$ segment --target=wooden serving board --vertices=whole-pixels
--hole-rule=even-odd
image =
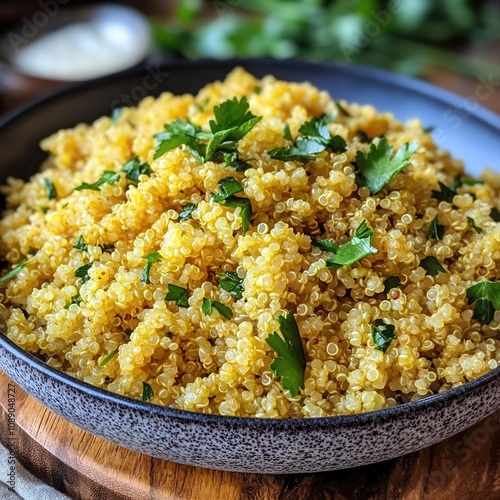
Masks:
[[[137,500],[218,500],[247,499],[251,500],[300,499],[440,499],[500,499],[500,411],[462,433],[434,446],[400,458],[354,469],[314,474],[276,475],[264,475],[222,472],[176,464],[133,452],[94,436],[61,418],[27,394],[15,384],[16,390],[15,413],[19,460],[27,469],[46,482],[75,499],[90,500],[132,499]],[[0,439],[5,445],[7,437],[7,409],[8,384],[14,383],[0,370],[0,403],[3,408],[0,420]]]

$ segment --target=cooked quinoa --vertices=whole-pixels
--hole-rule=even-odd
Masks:
[[[196,96],[165,93],[158,98],[147,97],[135,108],[124,108],[117,118],[103,117],[91,124],[60,131],[40,143],[48,158],[29,182],[11,178],[3,189],[8,204],[0,224],[0,253],[7,272],[23,261],[12,277],[0,283],[0,329],[21,348],[44,357],[48,365],[91,384],[130,397],[187,410],[225,415],[268,417],[313,417],[361,413],[412,401],[456,387],[496,368],[500,359],[500,312],[494,308],[489,322],[478,321],[466,290],[480,281],[500,281],[499,175],[486,170],[480,183],[465,181],[462,164],[436,145],[416,118],[405,125],[371,107],[337,101],[308,83],[288,83],[269,76],[259,80],[237,68],[223,81],[207,85]],[[177,118],[210,130],[209,121],[214,119],[214,106],[246,95],[252,114],[263,118],[237,142],[238,157],[248,163],[246,170],[229,166],[228,161],[202,161],[184,144],[154,158],[159,133]],[[268,343],[269,335],[280,332],[279,317],[288,313],[296,319],[305,359],[304,382],[295,396],[284,387],[282,377],[270,366],[279,354]],[[359,180],[357,157],[385,139],[395,150],[417,141],[408,165],[375,195]],[[310,161],[271,159],[268,151],[293,144],[305,122],[329,115],[328,132],[345,140],[345,152],[326,148]],[[339,247],[353,240],[362,223],[373,231],[373,252],[351,264],[339,267],[326,265],[334,254],[316,245],[325,239]],[[236,196],[250,201],[252,214],[245,232],[242,211],[213,199],[229,176],[244,188]],[[132,181],[122,173],[93,189],[74,189],[99,180],[105,171],[120,172],[132,158],[149,168]],[[384,349],[375,342],[376,325],[389,325],[393,333]],[[239,295],[220,286],[226,271],[240,284]],[[173,291],[185,290],[188,302],[165,299]],[[442,268],[433,272],[420,265],[429,256]],[[455,186],[447,202],[438,198],[443,187]]]

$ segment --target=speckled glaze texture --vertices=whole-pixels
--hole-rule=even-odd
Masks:
[[[55,412],[85,430],[120,445],[142,453],[185,464],[234,471],[261,473],[306,473],[353,467],[396,457],[428,446],[461,431],[500,408],[500,368],[476,380],[439,395],[389,409],[353,416],[301,419],[267,420],[205,415],[156,406],[116,395],[81,382],[50,368],[43,362],[22,350],[0,333],[0,367],[26,391]],[[462,106],[463,99],[420,82],[372,69],[290,61],[241,61],[178,63],[156,69],[165,77],[151,94],[156,95],[166,90],[176,93],[195,92],[208,82],[222,78],[238,64],[259,77],[270,74],[286,80],[307,81],[330,92],[334,98],[372,104],[382,111],[392,111],[401,121],[418,115],[425,125],[433,125],[446,131],[438,137],[438,143],[463,159],[469,172],[477,174],[482,166],[495,164],[500,133],[500,117],[479,107],[462,120],[459,127],[450,128],[446,118]],[[43,157],[38,148],[38,141],[56,130],[94,119],[121,105],[119,96],[142,84],[147,69],[139,69],[74,87],[47,97],[0,121],[0,181],[12,174],[27,177],[35,171]]]
[[[29,393],[58,414],[75,424],[103,438],[130,449],[167,460],[192,465],[234,471],[258,473],[306,473],[354,467],[399,456],[436,443],[472,425],[500,407],[500,385],[498,369],[473,382],[440,395],[390,409],[353,416],[310,419],[271,420],[225,417],[198,414],[161,407],[111,394],[52,370],[42,362],[24,353],[2,336],[0,343],[0,367],[14,380]]]

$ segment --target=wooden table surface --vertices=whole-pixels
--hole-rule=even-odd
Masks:
[[[16,429],[18,441],[18,458],[25,467],[46,482],[75,499],[92,500],[134,499],[169,500],[218,500],[247,499],[251,500],[302,499],[440,499],[475,499],[479,500],[500,499],[500,411],[494,414],[464,432],[429,448],[392,460],[353,469],[314,474],[278,475],[263,475],[220,472],[180,465],[148,457],[126,450],[87,433],[63,420],[18,388],[16,395]],[[460,77],[435,68],[426,75],[429,81],[469,98],[474,96],[481,80]],[[487,97],[481,100],[480,104],[500,113],[500,83],[496,83]],[[0,371],[0,402],[5,408],[9,379]],[[7,433],[7,419],[5,411],[0,408],[0,440],[5,444]]]

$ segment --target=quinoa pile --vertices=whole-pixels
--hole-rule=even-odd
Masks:
[[[29,182],[11,178],[3,189],[8,204],[0,224],[0,258],[11,275],[0,282],[0,330],[24,350],[42,355],[47,364],[83,381],[123,395],[181,409],[225,415],[268,417],[313,417],[351,414],[381,409],[442,392],[476,378],[497,367],[500,357],[500,314],[496,299],[471,298],[466,291],[479,282],[494,284],[500,279],[500,177],[486,170],[480,182],[470,181],[460,162],[438,147],[416,118],[404,125],[389,114],[377,112],[373,107],[338,102],[308,83],[287,83],[269,76],[258,80],[238,67],[223,81],[205,86],[197,96],[164,94],[86,125],[59,131],[40,144],[49,157]],[[180,120],[209,132],[215,106],[245,95],[252,115],[263,118],[236,142],[239,167],[225,154],[207,162],[199,158],[189,140],[156,156],[164,125]],[[375,194],[360,177],[360,153],[367,153],[385,140],[396,152],[410,143],[415,145],[407,165]],[[273,363],[280,355],[268,341],[273,332],[284,336],[280,319],[287,316],[297,324],[304,357],[292,369],[304,363],[296,391],[285,388],[285,378]],[[328,115],[327,131],[346,145],[325,147],[310,159],[280,159],[268,153],[276,148],[292,148],[305,123]],[[354,241],[362,223],[372,232],[371,249],[349,265],[328,265],[337,249]],[[230,196],[249,201],[251,213],[244,228],[244,207],[215,200],[229,177],[243,189]],[[135,161],[136,177],[123,168]],[[300,346],[295,345],[294,357],[301,357]],[[220,283],[233,280],[235,288]],[[103,182],[103,172],[112,171]]]

